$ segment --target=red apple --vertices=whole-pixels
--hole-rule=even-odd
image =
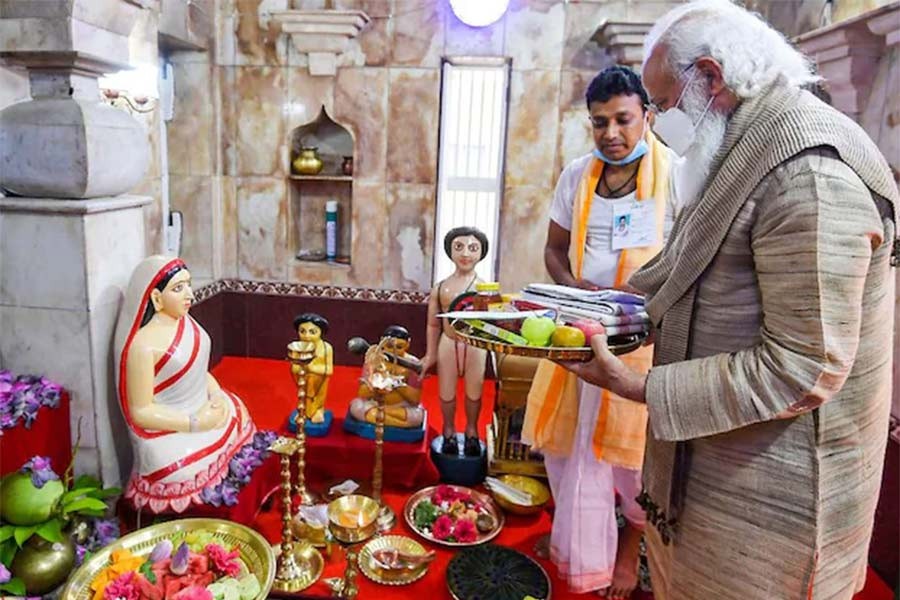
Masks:
[[[600,334],[605,334],[605,328],[601,322],[588,319],[581,319],[570,324],[571,326],[581,330],[585,334],[586,344],[590,345],[590,340],[592,336]]]

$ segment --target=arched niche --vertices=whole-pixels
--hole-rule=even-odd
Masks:
[[[291,237],[296,260],[306,263],[320,263],[328,267],[349,265],[352,235],[352,174],[344,171],[345,158],[354,156],[354,139],[349,130],[332,119],[323,106],[315,119],[294,129],[291,133],[290,145],[291,153],[290,197],[292,226]],[[337,238],[337,260],[325,261],[326,239],[326,201],[335,200],[338,205]],[[293,165],[302,148],[314,147],[323,164],[322,170],[316,174],[298,174]]]

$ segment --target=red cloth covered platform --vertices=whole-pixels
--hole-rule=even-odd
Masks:
[[[4,429],[0,438],[0,475],[17,470],[34,455],[49,456],[54,472],[62,476],[71,461],[72,447],[70,428],[70,398],[68,392],[62,391],[59,406],[55,408],[43,406],[37,411],[37,415],[28,430],[21,421],[9,429]]]
[[[358,577],[359,599],[442,600],[451,598],[445,580],[446,567],[455,552],[421,540],[405,524],[400,514],[413,485],[416,489],[435,482],[438,476],[428,458],[426,444],[407,444],[385,443],[385,500],[399,516],[393,532],[420,540],[425,546],[437,551],[437,558],[422,579],[408,586],[388,587],[373,583],[360,573]],[[358,385],[359,367],[335,367],[335,373],[330,381],[327,405],[337,417],[327,438],[309,439],[307,475],[313,489],[323,481],[347,477],[370,478],[373,453],[373,442],[345,434],[342,429],[342,419]],[[243,399],[260,429],[283,430],[287,413],[294,408],[296,390],[286,361],[227,357],[212,371],[222,386],[235,392]],[[551,517],[547,511],[532,517],[507,516],[505,527],[494,541],[533,556],[533,547],[538,538],[550,531]],[[321,579],[341,576],[345,565],[341,548],[335,547],[331,557],[327,557],[323,577],[303,593],[310,597],[329,598],[331,593]],[[429,413],[428,442],[436,435],[440,420],[436,377],[425,379],[422,401]],[[281,525],[279,508],[276,501],[273,508],[260,512],[252,526],[274,543],[279,540]],[[854,600],[889,600],[893,594],[871,570],[867,588]],[[569,593],[550,562],[538,560],[551,577],[553,598],[557,600],[596,597]],[[479,427],[482,433],[490,420],[494,397],[493,382],[486,382],[484,400]],[[461,430],[464,423],[463,406],[459,402],[456,427]],[[635,600],[652,600],[652,594],[634,593]]]

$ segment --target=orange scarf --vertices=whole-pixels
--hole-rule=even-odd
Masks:
[[[536,371],[529,394],[522,434],[523,441],[547,454],[567,457],[571,452],[578,422],[579,404],[576,376],[553,362],[542,360]],[[606,390],[602,390],[602,399],[593,434],[593,451],[596,458],[617,466],[639,469],[643,461],[647,420],[646,406],[620,397]],[[651,199],[656,201],[657,244],[648,247],[623,249],[620,254],[614,286],[622,286],[632,274],[661,250],[666,206],[669,193],[670,151],[649,131],[645,137],[649,147],[638,168],[636,197],[639,201]],[[569,258],[572,274],[577,279],[581,278],[591,203],[604,166],[602,161],[593,157],[584,170],[574,199],[573,226],[570,233]],[[647,373],[652,363],[652,347],[645,346],[621,358],[631,369]]]

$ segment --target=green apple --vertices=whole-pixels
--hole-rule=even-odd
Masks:
[[[523,337],[533,346],[547,346],[556,328],[556,324],[554,320],[548,317],[544,317],[530,316],[523,321],[520,332]]]

